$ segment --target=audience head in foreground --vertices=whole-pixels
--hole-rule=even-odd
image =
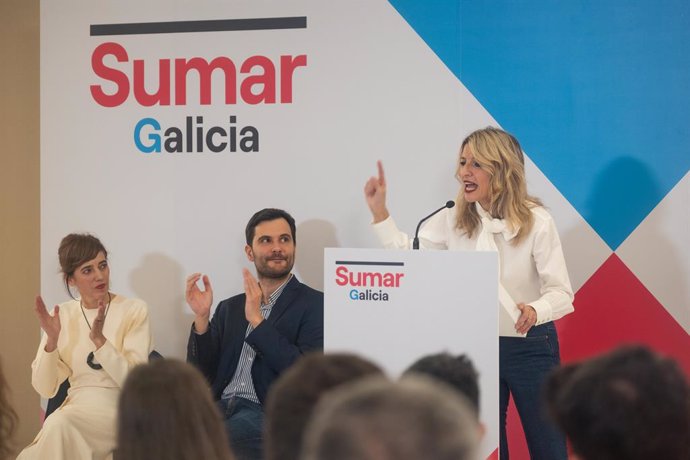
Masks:
[[[303,460],[466,460],[475,459],[479,438],[476,419],[468,402],[455,391],[443,383],[420,377],[412,377],[396,382],[391,382],[378,378],[369,378],[352,384],[344,385],[325,396],[319,404],[305,434]]]
[[[177,360],[159,359],[137,367],[131,371],[123,387],[119,403],[116,460],[146,460],[155,459],[178,460],[233,460],[220,414],[213,400],[206,380],[193,366]]]
[[[375,364],[363,358],[351,354],[335,353],[333,354],[309,354],[300,359],[282,375],[269,392],[266,408],[265,443],[265,460],[295,460],[299,458],[305,429],[314,409],[322,395],[340,385],[369,376],[377,375],[383,377],[383,371]]]
[[[568,365],[554,371],[547,382],[545,395],[551,416],[571,441],[573,452],[582,460],[597,460],[690,459],[690,389],[685,376],[674,361],[661,357],[643,346],[627,346],[584,362]]]
[[[404,372],[404,376],[415,375],[425,375],[439,380],[451,386],[468,399],[477,417],[479,417],[480,403],[479,377],[473,363],[470,358],[463,354],[454,356],[446,352],[424,356],[416,361]]]

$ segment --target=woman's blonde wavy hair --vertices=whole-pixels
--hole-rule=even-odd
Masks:
[[[494,127],[489,127],[472,132],[461,143],[460,154],[467,146],[473,155],[474,159],[490,176],[490,186],[489,195],[490,207],[488,211],[492,217],[506,220],[511,227],[518,230],[512,244],[518,244],[531,230],[533,223],[531,208],[542,204],[540,200],[527,194],[523,152],[517,139],[509,133]],[[457,196],[458,210],[457,227],[471,238],[478,232],[481,220],[474,203],[470,203],[465,200],[462,185]],[[459,166],[455,176],[462,183]]]

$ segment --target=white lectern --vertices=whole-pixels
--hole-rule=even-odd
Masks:
[[[325,315],[324,328],[325,350],[355,352],[379,364],[394,378],[420,356],[445,351],[455,354],[465,353],[472,359],[480,375],[481,400],[480,404],[481,418],[487,429],[479,458],[486,458],[498,448],[498,277],[497,254],[491,252],[427,251],[329,248],[325,250],[324,269]]]

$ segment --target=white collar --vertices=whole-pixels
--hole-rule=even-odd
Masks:
[[[482,225],[481,233],[485,233],[496,234],[501,233],[506,241],[511,241],[517,234],[520,228],[514,229],[505,219],[492,218],[490,214],[477,202],[475,202],[475,207],[481,219]]]

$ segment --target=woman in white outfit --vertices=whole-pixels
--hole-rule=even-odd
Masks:
[[[497,128],[489,127],[472,133],[462,142],[456,176],[461,185],[455,208],[446,209],[432,217],[420,231],[420,244],[422,248],[460,250],[486,250],[499,252],[499,296],[505,304],[517,305],[520,313],[514,329],[527,337],[500,337],[500,454],[502,460],[508,459],[505,423],[509,397],[513,397],[521,419],[532,459],[556,460],[567,459],[565,439],[545,418],[540,394],[541,386],[547,373],[560,362],[557,333],[553,321],[573,311],[573,295],[557,231],[552,218],[538,199],[527,194],[523,154],[518,142],[513,136]],[[365,186],[365,196],[374,220],[373,227],[382,244],[389,248],[410,248],[410,238],[398,229],[386,206],[386,183],[383,168],[379,161],[377,177],[371,177]]]
[[[58,253],[64,282],[71,297],[73,288],[80,296],[57,306],[49,313],[41,297],[36,297],[35,309],[43,334],[32,368],[32,385],[44,399],[54,396],[65,379],[69,380],[70,388],[66,399],[62,406],[46,418],[42,428],[32,443],[20,453],[18,460],[41,459],[111,459],[116,437],[116,411],[119,393],[129,370],[136,365],[147,361],[151,348],[151,336],[146,304],[140,300],[127,298],[109,291],[109,269],[106,249],[96,237],[86,234],[71,234],[62,239]]]

